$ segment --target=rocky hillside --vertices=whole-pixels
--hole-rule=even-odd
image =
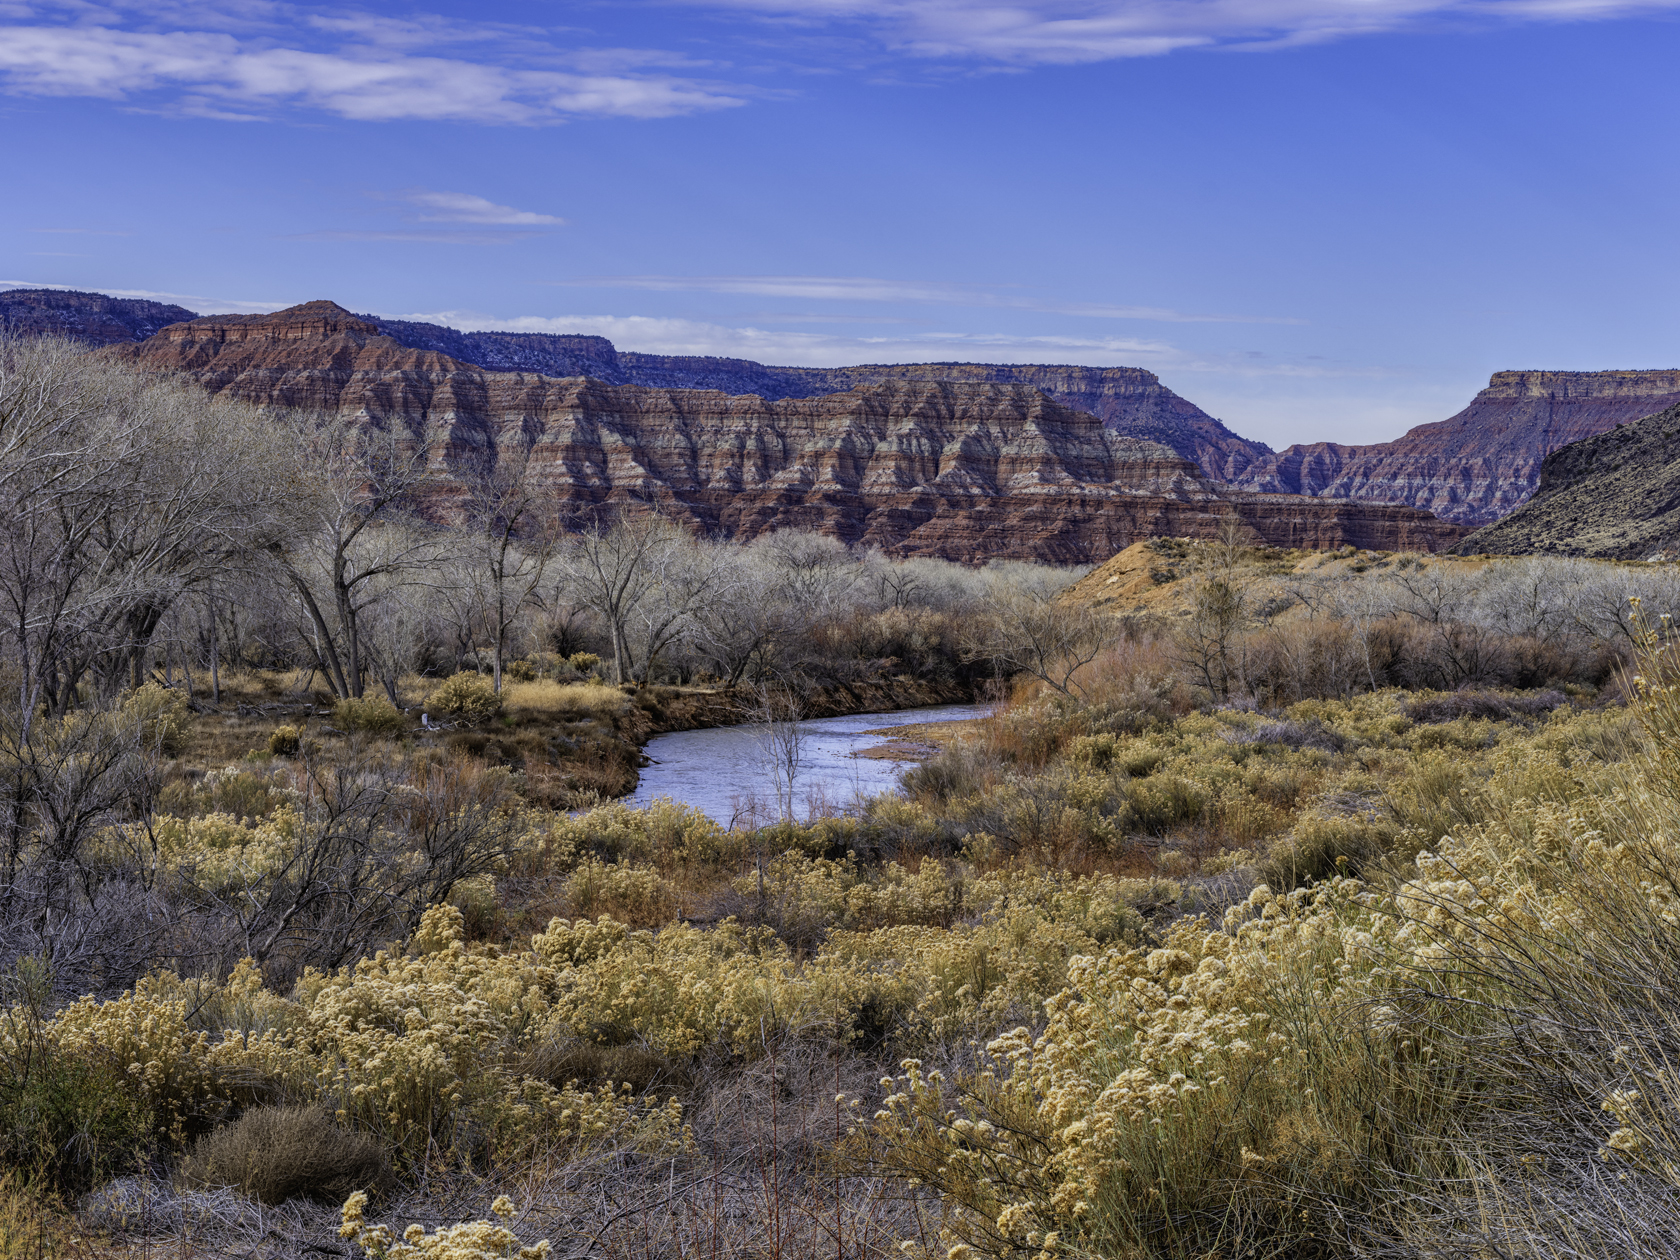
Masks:
[[[1680,547],[1680,410],[1678,406],[1558,449],[1544,459],[1535,496],[1505,518],[1468,536],[1457,549],[1464,553],[1524,554],[1539,553],[1635,560],[1674,556]]]
[[[819,397],[774,399],[710,390],[651,387],[526,372],[490,372],[433,349],[415,350],[330,302],[312,302],[267,316],[210,317],[170,326],[145,342],[107,351],[143,367],[189,373],[211,391],[263,405],[316,409],[401,426],[424,446],[439,480],[428,509],[443,518],[452,511],[452,473],[483,453],[532,444],[531,475],[554,496],[557,510],[580,519],[599,508],[640,511],[653,503],[711,533],[743,538],[784,527],[812,528],[897,555],[928,554],[972,562],[1008,556],[1080,563],[1105,558],[1139,538],[1161,535],[1211,537],[1234,515],[1251,539],[1285,545],[1444,549],[1464,531],[1413,509],[1234,491],[1204,478],[1194,464],[1160,443],[1123,436],[1029,385],[1008,382],[890,379]]]
[[[142,341],[169,324],[195,318],[195,313],[182,307],[147,300],[115,298],[103,294],[64,290],[0,290],[0,328],[33,335],[56,333],[98,345]]]
[[[1543,460],[1553,451],[1680,403],[1680,370],[1581,372],[1513,371],[1496,373],[1466,409],[1447,420],[1419,426],[1392,442],[1358,447],[1328,443],[1293,446],[1238,473],[1232,480],[1246,488],[1338,498],[1405,503],[1465,525],[1484,525],[1505,516],[1537,490]]]
[[[1096,415],[1115,433],[1165,444],[1216,479],[1229,480],[1273,454],[1268,446],[1239,437],[1193,404],[1164,387],[1153,373],[1137,368],[1094,368],[1064,365],[999,365],[947,363],[855,366],[830,369],[770,366],[747,360],[619,352],[607,338],[506,332],[464,332],[440,325],[363,315],[358,317],[405,347],[441,353],[461,362],[493,371],[527,371],[555,377],[586,376],[611,384],[634,384],[675,389],[707,389],[774,400],[816,397],[889,381],[1020,384],[1036,387],[1064,405]],[[12,320],[4,301],[29,314],[19,324],[40,331],[38,311],[50,308],[64,321],[80,310],[85,321],[104,311],[109,334],[88,338],[102,343],[143,340],[168,323],[196,318],[193,311],[97,295],[37,290],[0,294],[0,323]]]

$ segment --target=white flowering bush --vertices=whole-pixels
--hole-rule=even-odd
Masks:
[[[495,1220],[481,1220],[442,1227],[430,1234],[420,1225],[410,1225],[399,1242],[387,1226],[366,1223],[367,1194],[359,1192],[352,1194],[343,1207],[340,1236],[360,1248],[366,1260],[542,1260],[551,1253],[547,1239],[532,1245],[522,1245],[509,1225],[517,1212],[507,1195],[498,1196],[490,1208]]]

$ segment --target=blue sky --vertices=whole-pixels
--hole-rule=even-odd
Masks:
[[[819,365],[940,359],[1141,365],[1245,435],[1269,442],[1381,440],[1458,410],[1494,369],[1680,367],[1677,110],[1670,85],[1680,43],[1680,0],[1016,0],[1012,5],[920,0],[712,0],[321,6],[264,0],[133,4],[0,2],[0,282],[155,296],[202,311],[266,309],[326,296],[354,309],[478,327],[602,333],[628,349]]]

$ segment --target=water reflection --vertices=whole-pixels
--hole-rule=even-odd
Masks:
[[[651,740],[644,750],[653,763],[642,769],[638,788],[629,801],[642,806],[664,795],[695,807],[726,826],[746,823],[755,812],[761,822],[777,815],[778,787],[761,725],[747,724],[667,734]],[[929,722],[964,720],[985,715],[989,705],[953,705],[810,720],[800,723],[799,768],[791,785],[796,817],[847,807],[856,799],[895,789],[907,762],[857,757],[852,754],[885,741],[864,731]]]

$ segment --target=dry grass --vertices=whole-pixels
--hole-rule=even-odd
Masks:
[[[376,1194],[388,1188],[392,1175],[383,1147],[374,1137],[341,1128],[319,1107],[263,1107],[248,1112],[238,1120],[199,1139],[178,1169],[184,1183],[205,1188],[234,1187],[257,1201],[274,1207],[293,1198],[306,1198],[337,1206],[357,1189]]]
[[[630,696],[617,688],[599,683],[558,683],[551,680],[537,680],[526,682],[504,682],[503,695],[505,708],[520,714],[539,715],[546,717],[585,717],[610,719],[627,711],[631,704]]]

